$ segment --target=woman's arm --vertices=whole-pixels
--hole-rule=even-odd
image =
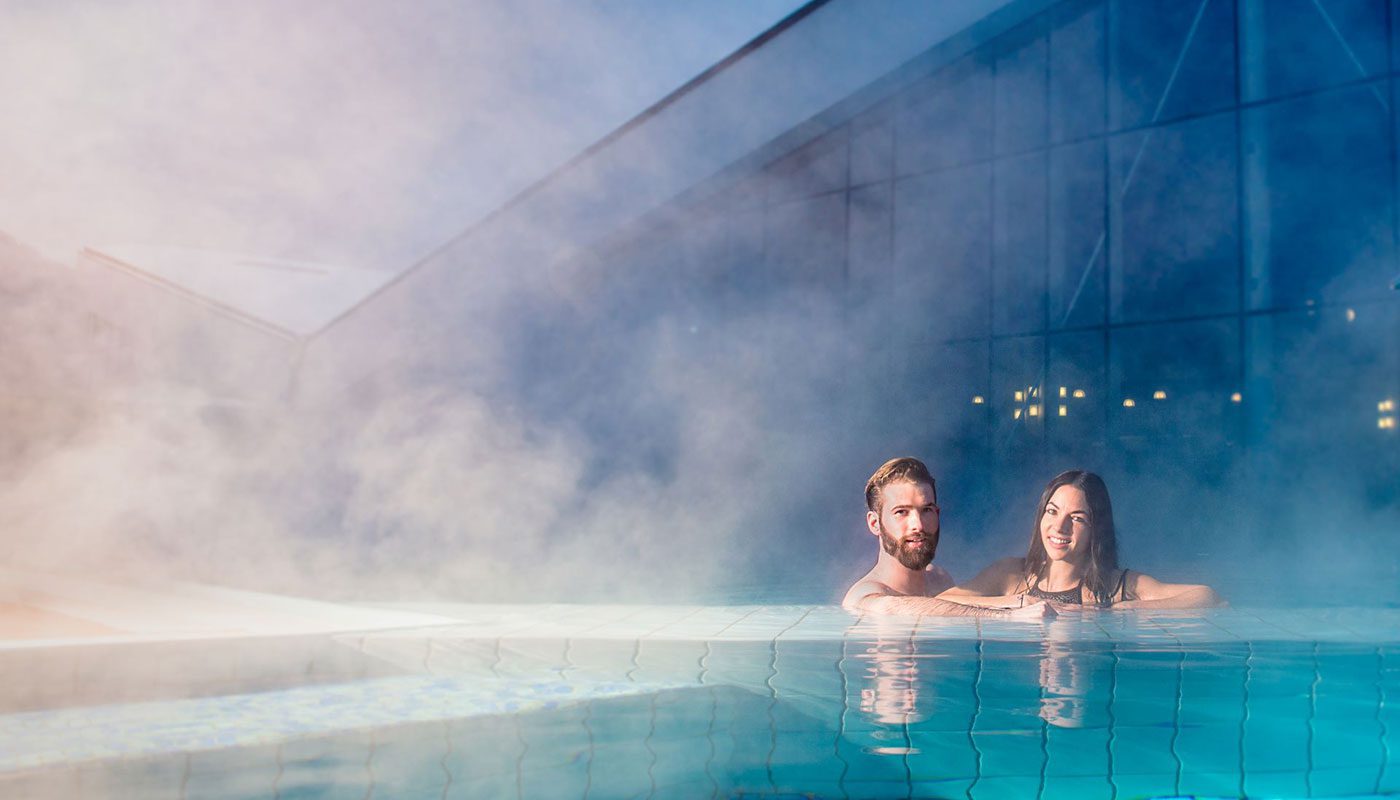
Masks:
[[[1010,596],[1011,602],[996,603],[1002,605],[1014,604],[1014,595],[1018,594],[1017,590],[1022,582],[1023,559],[1012,557],[998,560],[985,568],[976,576],[964,584],[949,589],[936,596],[940,598],[954,600],[958,602],[973,602],[968,598],[976,598],[1003,601]]]
[[[1225,601],[1212,589],[1205,585],[1164,583],[1142,573],[1131,572],[1129,582],[1128,591],[1135,599],[1116,603],[1111,607],[1115,609],[1172,608],[1198,608],[1224,605]]]

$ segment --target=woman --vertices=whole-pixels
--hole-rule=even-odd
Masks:
[[[1001,606],[1018,603],[1029,597],[1051,602],[1062,609],[1093,605],[1103,608],[1188,608],[1220,605],[1222,601],[1209,586],[1164,583],[1142,573],[1118,568],[1114,523],[1108,492],[1101,478],[1093,473],[1073,469],[1051,479],[1039,502],[1035,526],[1026,558],[1006,558],[993,563],[966,584],[945,591],[938,597],[959,602]]]

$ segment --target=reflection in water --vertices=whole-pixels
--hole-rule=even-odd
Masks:
[[[1099,719],[1090,719],[1091,709],[1100,716],[1107,715],[1107,698],[1096,698],[1095,684],[1104,685],[1111,679],[1111,662],[1103,653],[1086,650],[1081,642],[1077,644],[1069,638],[1064,627],[1051,625],[1047,630],[1039,663],[1039,684],[1041,692],[1038,714],[1046,723],[1062,728],[1081,728],[1088,724],[1102,724]]]
[[[860,710],[873,718],[876,722],[889,725],[905,725],[918,722],[928,717],[928,710],[920,708],[921,691],[924,703],[933,703],[932,688],[920,682],[918,643],[907,640],[877,640],[864,646],[856,661],[864,666],[861,671]]]

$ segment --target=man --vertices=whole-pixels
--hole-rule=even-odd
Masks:
[[[920,460],[906,457],[889,460],[873,474],[866,484],[867,527],[881,542],[876,565],[846,593],[842,605],[849,610],[889,614],[916,615],[969,616],[1033,620],[1055,615],[1048,605],[1040,602],[1022,608],[1004,609],[971,606],[933,597],[955,585],[951,575],[944,569],[932,565],[940,535],[940,523],[934,479]]]

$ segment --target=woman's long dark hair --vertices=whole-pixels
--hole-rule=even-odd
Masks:
[[[1108,491],[1102,479],[1095,473],[1079,470],[1071,470],[1059,474],[1049,482],[1039,501],[1025,564],[1027,587],[1035,586],[1047,576],[1049,561],[1041,535],[1041,524],[1047,505],[1055,491],[1066,484],[1084,491],[1088,503],[1090,520],[1088,562],[1085,566],[1083,581],[1098,605],[1107,606],[1113,603],[1112,593],[1116,587],[1109,584],[1118,572],[1116,537],[1112,509]]]

